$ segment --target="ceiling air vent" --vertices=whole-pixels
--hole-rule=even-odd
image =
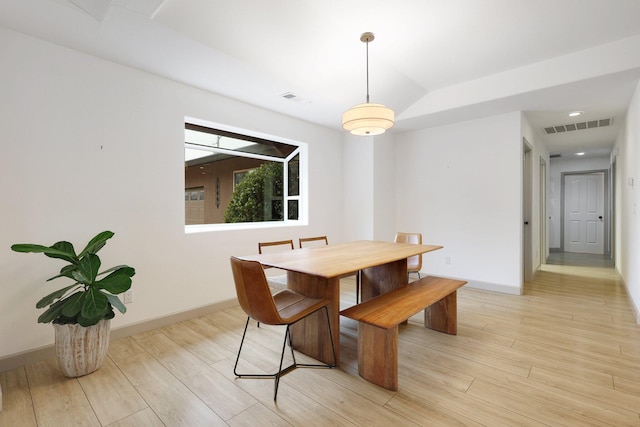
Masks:
[[[582,122],[560,125],[545,127],[544,130],[547,135],[551,134],[555,134],[574,131],[579,130],[592,129],[602,127],[610,126],[613,122],[613,118],[603,118],[605,119],[591,120],[586,122]]]
[[[287,92],[280,95],[282,98],[300,103],[307,104],[311,103],[311,101],[307,99],[300,97],[295,94],[291,92]]]
[[[552,154],[551,153],[550,158],[560,158],[561,156],[561,154]]]

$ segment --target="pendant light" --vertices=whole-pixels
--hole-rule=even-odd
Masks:
[[[369,103],[369,75],[368,52],[368,43],[374,40],[374,34],[370,32],[366,32],[361,35],[360,40],[366,44],[366,103],[356,105],[342,114],[342,125],[344,129],[349,131],[355,135],[367,136],[378,135],[383,133],[394,125],[394,111],[381,104]]]

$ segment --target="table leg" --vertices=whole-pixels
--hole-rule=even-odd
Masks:
[[[321,277],[288,271],[288,287],[293,290],[303,295],[315,298],[327,298],[332,302],[328,307],[334,346],[336,354],[336,365],[340,359],[340,318],[339,314],[340,300],[339,278],[326,279]],[[333,363],[333,356],[327,323],[324,310],[320,310],[295,324],[291,328],[292,345],[295,349],[317,360],[327,363]]]
[[[406,285],[408,284],[407,269],[407,259],[403,259],[393,262],[369,268],[362,270],[361,279],[361,301],[364,301]]]

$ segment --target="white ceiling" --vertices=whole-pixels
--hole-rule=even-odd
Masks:
[[[570,153],[578,149],[592,153],[608,153],[640,75],[640,0],[355,0],[0,0],[0,25],[217,93],[339,130],[342,111],[365,100],[365,46],[359,39],[361,32],[374,31],[376,38],[369,46],[370,84],[371,101],[385,104],[396,112],[396,132],[521,110],[537,129],[579,121],[613,117],[613,126],[544,137],[552,153]],[[568,111],[585,110],[583,118],[567,118]],[[285,100],[281,95],[290,91],[298,100]]]

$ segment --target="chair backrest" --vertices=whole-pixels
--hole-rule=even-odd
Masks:
[[[232,256],[230,259],[235,286],[238,299],[241,306],[247,315],[255,320],[265,324],[274,325],[284,324],[279,314],[271,293],[262,265],[256,261],[242,260]]]
[[[282,248],[277,248],[280,249],[284,249],[284,246],[289,246],[285,249],[289,249],[293,250],[294,249],[294,245],[293,240],[284,240],[280,241],[264,242],[259,242],[258,244],[259,254],[263,254],[263,248],[267,247],[278,246],[282,246]]]
[[[303,244],[307,243],[314,242],[324,241],[324,245],[328,245],[328,240],[326,235],[322,236],[319,236],[303,238],[299,238],[299,247],[303,249]],[[307,246],[309,245],[304,245]]]
[[[400,243],[418,244],[422,244],[422,233],[412,233],[398,232],[395,237],[395,242]],[[407,271],[412,272],[419,271],[422,267],[422,258],[421,254],[416,256],[410,257],[407,260]]]

